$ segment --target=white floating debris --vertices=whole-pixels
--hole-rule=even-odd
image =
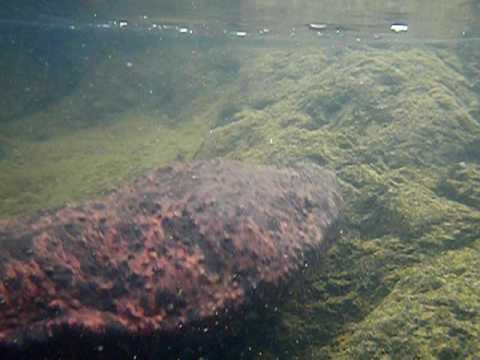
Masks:
[[[395,23],[390,26],[390,30],[397,33],[404,32],[408,31],[408,26],[407,24],[399,23]]]
[[[131,62],[126,62],[126,66],[130,68],[133,67],[133,63]]]
[[[325,24],[312,23],[308,24],[309,29],[317,31],[326,29],[327,27],[327,25]]]
[[[76,30],[76,29],[75,25],[70,25],[69,28],[71,30]]]
[[[182,33],[189,33],[189,29],[187,28],[182,28],[184,27],[180,28],[179,27],[179,32]]]
[[[126,20],[122,20],[118,22],[118,24],[120,28],[124,28],[128,26],[128,22]]]
[[[235,32],[234,31],[234,35],[236,35],[238,37],[245,37],[247,36],[247,32],[239,31]]]

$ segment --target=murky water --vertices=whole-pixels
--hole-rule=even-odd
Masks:
[[[0,81],[3,87],[0,102],[0,219],[7,219],[99,198],[151,169],[178,162],[221,157],[282,167],[306,161],[335,170],[346,198],[345,223],[337,248],[301,281],[281,309],[257,319],[256,313],[238,333],[230,354],[227,346],[198,346],[192,351],[186,343],[171,345],[182,358],[213,358],[361,358],[361,354],[389,354],[394,358],[428,357],[459,358],[475,354],[475,322],[462,339],[449,332],[450,340],[438,340],[435,329],[456,328],[460,325],[422,316],[427,312],[446,311],[434,299],[451,296],[456,306],[477,310],[476,294],[456,299],[448,292],[416,300],[415,306],[397,294],[410,292],[408,281],[427,263],[439,270],[447,250],[474,263],[476,257],[464,249],[475,248],[478,233],[480,137],[480,2],[476,0],[438,1],[434,4],[417,1],[214,1],[125,1],[67,5],[60,1],[31,1],[7,4],[0,11]],[[408,330],[401,340],[411,350],[401,353],[388,326],[397,302],[410,314],[397,320]],[[102,359],[104,346],[95,342],[95,355]],[[133,349],[123,349],[123,354],[136,355]],[[384,301],[385,314],[375,306]],[[0,296],[0,313],[5,299]]]

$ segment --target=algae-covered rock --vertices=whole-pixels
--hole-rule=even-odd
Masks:
[[[439,183],[439,191],[454,200],[479,209],[480,207],[480,168],[478,164],[461,162],[453,166],[445,177]]]
[[[375,50],[349,53],[328,67],[322,53],[315,55],[320,66],[312,67],[298,61],[303,57],[297,54],[293,59],[286,55],[293,65],[292,76],[300,72],[304,76],[289,84],[287,75],[283,74],[275,81],[260,64],[253,68],[250,77],[259,80],[266,74],[266,82],[271,93],[278,94],[281,99],[260,110],[252,106],[249,110],[252,116],[244,116],[246,122],[265,133],[256,145],[260,147],[271,138],[285,134],[285,141],[277,141],[272,148],[282,151],[285,146],[319,146],[324,136],[342,136],[343,143],[319,151],[355,151],[355,154],[339,154],[330,159],[331,162],[347,162],[351,161],[382,164],[392,168],[415,164],[431,165],[442,161],[461,158],[475,141],[479,130],[476,121],[466,109],[479,109],[478,99],[470,89],[466,79],[438,57],[426,51],[412,50],[399,52]],[[216,138],[226,138],[219,143],[228,143],[228,136],[239,136],[235,127],[217,128],[211,142],[207,142],[204,152],[208,154],[216,153]],[[265,92],[254,84],[250,88],[248,82],[236,98],[243,99],[240,94],[247,93],[250,98],[262,98]],[[243,151],[232,144],[228,156],[241,156]],[[268,55],[265,63],[272,66],[271,73],[275,72],[277,64],[271,62]],[[303,138],[296,141],[289,141],[291,136]],[[291,134],[293,127],[302,129]],[[308,131],[320,131],[311,135]],[[270,156],[273,150],[267,150]]]
[[[395,285],[393,289],[373,311],[354,328],[351,336],[334,354],[334,358],[349,358],[368,359],[386,357],[400,359],[451,359],[470,358],[480,352],[478,340],[480,336],[480,262],[479,243],[475,242],[473,246],[458,251],[448,252],[432,261],[413,266],[399,274],[400,279]]]
[[[252,59],[249,78],[257,80],[233,84],[230,105],[241,108],[235,115],[235,121],[212,125],[212,130],[199,153],[199,157],[221,156],[267,163],[290,163],[305,159],[336,169],[347,201],[343,236],[336,246],[296,289],[295,294],[281,309],[280,326],[274,330],[276,340],[265,349],[270,355],[285,358],[411,358],[460,358],[477,353],[478,330],[477,292],[471,287],[479,250],[472,246],[480,236],[480,215],[477,196],[479,120],[476,115],[480,107],[473,85],[462,73],[462,64],[457,55],[438,50],[404,48],[400,49],[359,49],[336,54],[335,61],[317,48],[293,54],[287,51],[276,53],[274,62],[269,54]],[[466,260],[465,277],[453,277],[462,258]],[[420,281],[433,288],[419,295],[417,289]],[[265,91],[259,85],[263,78],[271,90],[265,102]],[[266,105],[255,106],[255,99]]]

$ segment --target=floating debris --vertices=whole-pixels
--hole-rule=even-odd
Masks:
[[[308,28],[311,30],[320,31],[318,30],[323,30],[327,28],[327,25],[325,24],[310,23],[309,25],[308,23]]]
[[[247,36],[247,32],[239,31],[235,32],[234,31],[234,35],[238,37],[245,37]]]
[[[408,31],[408,25],[404,23],[395,23],[390,26],[390,30],[397,33],[404,32]]]
[[[107,29],[111,28],[111,24],[107,23],[100,23],[102,24],[97,24],[96,27],[102,29]]]
[[[118,22],[118,26],[121,28],[126,28],[128,26],[128,22],[125,20],[121,20]]]
[[[179,32],[182,33],[189,33],[189,29],[187,28],[181,27],[180,29],[179,27]]]

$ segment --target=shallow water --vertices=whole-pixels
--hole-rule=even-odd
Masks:
[[[284,166],[307,160],[336,170],[346,196],[346,224],[333,255],[306,276],[306,284],[299,285],[271,326],[264,322],[259,333],[243,331],[236,353],[222,356],[250,358],[360,358],[363,352],[374,358],[389,353],[393,358],[428,357],[460,358],[474,354],[478,346],[473,339],[478,332],[478,293],[455,297],[449,290],[438,294],[429,282],[425,298],[414,298],[413,311],[402,296],[415,286],[407,280],[430,265],[443,274],[450,255],[476,263],[476,256],[469,252],[480,238],[476,222],[480,207],[478,191],[480,150],[480,1],[441,1],[436,3],[367,1],[205,1],[144,1],[137,2],[121,1],[112,6],[109,1],[70,7],[58,1],[6,5],[0,12],[0,81],[4,90],[0,102],[0,219],[78,203],[105,194],[147,170],[174,162],[223,157]],[[467,335],[442,338],[440,329],[458,328],[459,323],[434,317],[443,311],[454,315],[457,308],[473,309]],[[389,327],[397,321],[408,331],[399,341]],[[412,313],[393,320],[396,302]],[[456,294],[467,292],[469,278],[465,278]],[[439,298],[449,298],[455,305],[444,309]],[[392,32],[392,24],[407,25],[406,31]],[[402,354],[398,342],[409,345]],[[376,308],[383,300],[385,308]]]

